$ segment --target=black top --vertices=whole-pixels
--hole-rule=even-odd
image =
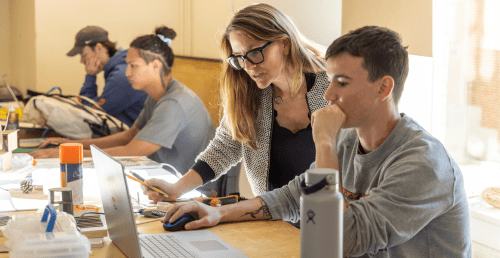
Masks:
[[[315,158],[315,147],[312,135],[312,128],[310,123],[306,128],[300,130],[294,134],[286,128],[280,126],[276,120],[277,112],[278,111],[274,110],[274,119],[271,144],[270,169],[269,172],[269,182],[270,190],[282,187],[295,177],[303,173],[308,169]],[[306,74],[307,91],[310,91],[315,81],[315,74]]]

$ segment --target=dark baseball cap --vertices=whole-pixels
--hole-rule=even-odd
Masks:
[[[73,48],[67,53],[67,56],[74,56],[80,53],[85,46],[108,41],[108,32],[102,28],[97,26],[87,26],[79,31],[76,35],[75,40],[75,44]]]

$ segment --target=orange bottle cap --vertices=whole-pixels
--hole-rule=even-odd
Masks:
[[[67,164],[75,164],[82,163],[83,161],[83,145],[80,143],[64,143],[60,145],[59,149],[60,163]]]

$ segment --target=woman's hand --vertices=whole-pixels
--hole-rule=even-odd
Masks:
[[[169,209],[165,216],[161,221],[164,223],[168,221],[173,222],[185,213],[192,212],[197,212],[199,216],[199,219],[188,223],[185,225],[185,229],[188,230],[197,229],[203,227],[211,227],[215,226],[220,223],[222,216],[221,212],[219,207],[213,207],[209,206],[197,201],[190,201],[192,202],[180,203],[176,203],[173,207]]]
[[[156,205],[157,202],[164,201],[171,201],[175,200],[180,197],[180,195],[176,190],[173,184],[171,184],[163,180],[155,178],[151,178],[144,181],[144,183],[148,186],[153,186],[160,189],[168,195],[168,197],[165,197],[153,190],[149,190],[145,185],[141,185],[144,194],[148,196],[148,199],[152,200]]]
[[[36,159],[53,158],[58,158],[59,156],[59,148],[52,148],[48,149],[37,150],[27,153],[32,156]]]
[[[59,144],[66,143],[74,142],[66,138],[56,137],[52,137],[45,140],[45,141],[40,144],[39,148],[41,149],[50,144],[61,145]]]
[[[49,138],[44,141],[39,147],[40,149],[27,153],[32,156],[36,159],[53,158],[58,158],[59,156],[59,148],[42,149],[45,147],[50,144],[61,145],[59,144],[74,142],[66,138],[54,137],[53,138]]]

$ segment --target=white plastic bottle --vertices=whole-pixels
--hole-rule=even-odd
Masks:
[[[305,180],[301,185],[302,193],[300,200],[300,208],[301,220],[300,224],[301,232],[301,258],[320,257],[331,257],[342,258],[343,234],[343,198],[338,189],[338,171],[334,169],[321,169],[310,169],[306,171]]]
[[[9,109],[9,114],[7,120],[8,121],[6,130],[15,130],[19,128],[19,116],[15,111],[15,109],[12,103]]]

